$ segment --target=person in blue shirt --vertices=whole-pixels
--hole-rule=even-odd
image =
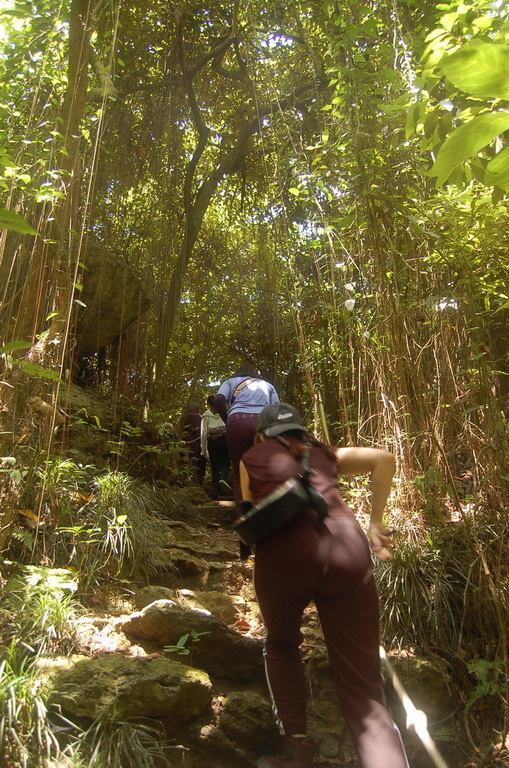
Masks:
[[[226,433],[228,449],[233,466],[234,474],[234,495],[237,517],[241,512],[241,495],[239,471],[239,464],[242,456],[253,444],[256,433],[256,423],[258,415],[266,406],[279,401],[278,393],[272,384],[262,378],[259,370],[246,366],[240,368],[234,372],[233,376],[222,383],[214,399],[214,408],[226,424]]]

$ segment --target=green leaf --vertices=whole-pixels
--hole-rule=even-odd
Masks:
[[[507,147],[501,151],[487,164],[484,183],[493,186],[499,186],[505,190],[509,190],[509,147]]]
[[[500,111],[481,114],[458,128],[450,134],[438,152],[436,160],[429,172],[429,176],[437,176],[437,186],[441,186],[450,176],[455,168],[466,161],[487,145],[496,137],[509,128],[509,112]]]
[[[10,230],[22,234],[38,235],[37,231],[30,226],[23,217],[16,213],[0,207],[0,228]]]
[[[26,19],[27,15],[25,11],[21,10],[13,9],[8,9],[0,11],[0,15],[5,16],[22,19]]]
[[[15,469],[10,472],[10,478],[15,484],[19,484],[22,480],[22,475],[20,471]]]
[[[484,98],[509,98],[509,45],[477,41],[473,41],[467,45],[450,54],[443,57],[441,67],[444,74],[454,85],[469,94]]]
[[[58,373],[54,371],[35,364],[25,362],[23,361],[17,360],[13,363],[21,368],[26,374],[34,378],[44,378],[63,383]]]
[[[13,350],[26,349],[30,348],[32,345],[32,343],[27,341],[17,340],[19,341],[12,341],[7,343],[7,344],[0,348],[0,354],[4,354]]]

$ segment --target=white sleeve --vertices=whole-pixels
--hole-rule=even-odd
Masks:
[[[209,428],[209,420],[208,415],[203,415],[201,422],[201,451],[202,455],[207,456],[207,443]]]

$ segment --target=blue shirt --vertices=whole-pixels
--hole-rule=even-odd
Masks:
[[[237,376],[229,379],[222,383],[216,395],[223,395],[230,406],[229,414],[240,413],[259,413],[268,405],[279,401],[279,397],[273,385],[262,379],[254,379],[244,386],[234,399],[233,404],[231,402],[234,391],[239,384],[251,377],[241,376]]]

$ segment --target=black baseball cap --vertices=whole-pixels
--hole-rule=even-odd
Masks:
[[[306,431],[300,414],[296,408],[289,404],[279,402],[267,406],[261,411],[258,417],[256,425],[257,432],[263,432],[266,436],[271,437],[275,436],[287,431],[294,430]]]

